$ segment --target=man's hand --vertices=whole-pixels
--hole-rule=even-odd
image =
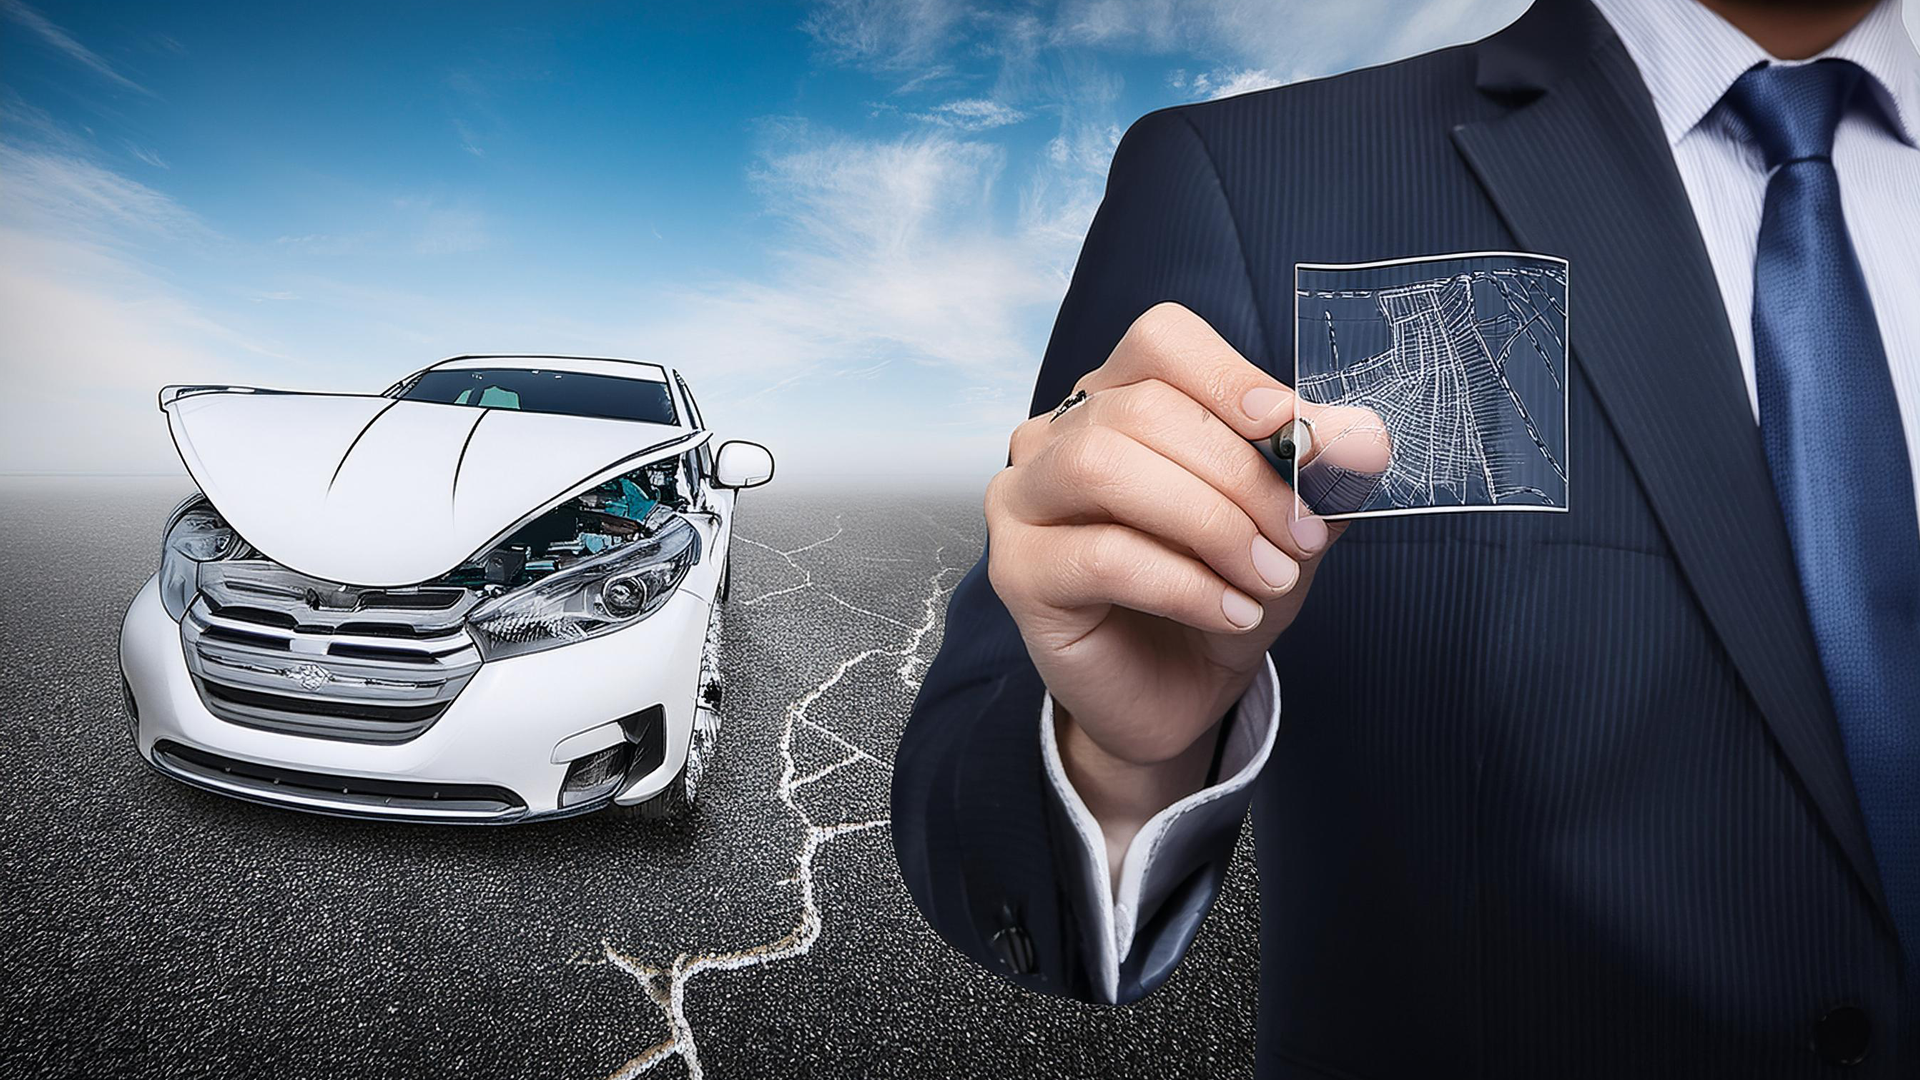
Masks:
[[[1291,391],[1243,358],[1200,318],[1178,304],[1162,303],[1139,317],[1103,365],[1078,381],[1088,400],[1054,419],[1047,413],[1019,425],[1010,442],[1010,466],[994,478],[986,495],[990,582],[1015,619],[1036,667],[1055,701],[1060,749],[1071,780],[1105,831],[1113,873],[1133,836],[1150,816],[1204,783],[1217,723],[1263,668],[1265,652],[1300,610],[1320,557],[1344,528],[1304,513],[1283,479],[1252,445],[1298,415],[1313,425],[1312,453],[1362,473],[1384,471],[1389,449],[1383,425],[1372,412],[1299,404]]]

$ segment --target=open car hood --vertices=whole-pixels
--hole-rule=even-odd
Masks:
[[[243,539],[268,557],[300,573],[346,584],[381,587],[410,585],[438,577],[508,536],[522,523],[605,480],[698,445],[710,434],[678,426],[413,401],[366,395],[301,393],[229,387],[167,387],[160,396],[178,454],[201,491]]]

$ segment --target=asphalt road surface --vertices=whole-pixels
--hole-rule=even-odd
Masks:
[[[887,828],[890,762],[915,690],[939,642],[947,593],[979,553],[984,530],[975,499],[749,492],[742,501],[726,656],[726,725],[694,819],[666,828],[594,816],[535,826],[466,828],[343,821],[241,803],[186,788],[143,767],[125,740],[115,673],[116,630],[127,601],[156,564],[161,517],[186,488],[178,480],[0,478],[0,869],[0,1073],[10,1076],[416,1077],[1141,1077],[1245,1075],[1249,1070],[1257,960],[1254,891],[1246,838],[1224,896],[1180,973],[1148,1002],[1120,1010],[1032,996],[970,965],[925,927],[899,880]]]

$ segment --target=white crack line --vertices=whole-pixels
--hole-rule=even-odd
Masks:
[[[888,616],[877,613],[850,603],[834,594],[827,593],[826,596],[846,609],[910,631],[916,630],[914,626]]]
[[[892,767],[808,715],[811,706],[861,664],[880,656],[901,657],[899,677],[910,690],[919,684],[909,675],[923,641],[939,621],[939,602],[953,590],[943,584],[948,574],[966,568],[941,565],[930,578],[923,623],[914,627],[883,616],[876,616],[911,631],[898,648],[872,647],[842,661],[829,677],[787,706],[780,744],[782,770],[776,793],[805,828],[792,876],[778,883],[799,886],[800,913],[795,927],[778,939],[731,952],[698,954],[682,953],[668,966],[643,962],[618,952],[609,941],[602,942],[606,961],[633,977],[661,1011],[670,1036],[616,1069],[608,1080],[632,1080],[676,1055],[684,1061],[691,1080],[705,1080],[694,1032],[685,1010],[686,984],[701,972],[759,966],[808,953],[824,928],[816,898],[813,860],[820,847],[836,837],[890,826],[890,817],[818,825],[796,797],[799,790],[862,760],[890,772]],[[793,751],[794,735],[802,727],[819,733],[849,752],[842,760],[801,776]],[[806,576],[800,588],[811,588],[813,575],[790,557],[838,537],[844,529],[837,527],[833,535],[787,553],[744,537],[737,538],[781,555]],[[823,593],[843,606],[854,608],[832,593]],[[944,545],[933,553],[938,564]]]
[[[836,743],[855,757],[862,759],[889,770],[891,766],[835,731],[809,718],[803,718],[800,722],[809,729]]]
[[[764,601],[812,589],[814,585],[812,570],[795,561],[794,556],[833,541],[844,533],[844,526],[836,515],[836,529],[832,534],[798,548],[786,550],[776,549],[764,543],[743,537],[737,539],[780,556],[795,570],[802,575],[802,580],[797,584],[763,594],[743,601],[744,606],[754,606]],[[910,624],[850,603],[836,594],[830,592],[821,594],[850,611],[911,631],[917,629]],[[935,551],[936,562],[944,547]],[[913,561],[907,559],[885,561]]]
[[[844,533],[844,526],[842,522],[842,515],[836,515],[835,520],[836,527],[834,533],[801,547],[782,552],[783,555],[789,556],[802,553],[830,542]]]
[[[835,763],[798,778],[790,785],[791,789],[795,790],[815,782],[848,765],[854,764],[862,760],[872,760],[870,755],[857,751]]]
[[[777,549],[764,543],[745,537],[735,537],[740,541],[770,552],[783,558],[790,567],[802,575],[802,580],[797,584],[744,600],[742,605],[750,607],[766,600],[813,588],[812,571],[796,562],[793,556],[823,545],[836,539],[844,533],[843,515],[836,515],[834,533],[797,548],[787,550]]]

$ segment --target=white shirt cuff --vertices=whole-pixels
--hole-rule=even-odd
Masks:
[[[1220,829],[1238,829],[1250,796],[1247,791],[1271,753],[1278,732],[1279,696],[1277,674],[1269,656],[1264,669],[1225,720],[1218,782],[1181,798],[1150,818],[1131,842],[1122,859],[1119,881],[1113,886],[1102,829],[1066,776],[1057,743],[1051,694],[1043,699],[1040,722],[1043,757],[1050,785],[1063,804],[1078,836],[1088,911],[1096,914],[1086,942],[1096,967],[1096,983],[1108,1003],[1117,1003],[1120,965],[1132,950],[1137,927],[1153,916],[1174,886],[1187,879],[1217,846]],[[1225,818],[1218,812],[1236,803],[1240,812]]]

